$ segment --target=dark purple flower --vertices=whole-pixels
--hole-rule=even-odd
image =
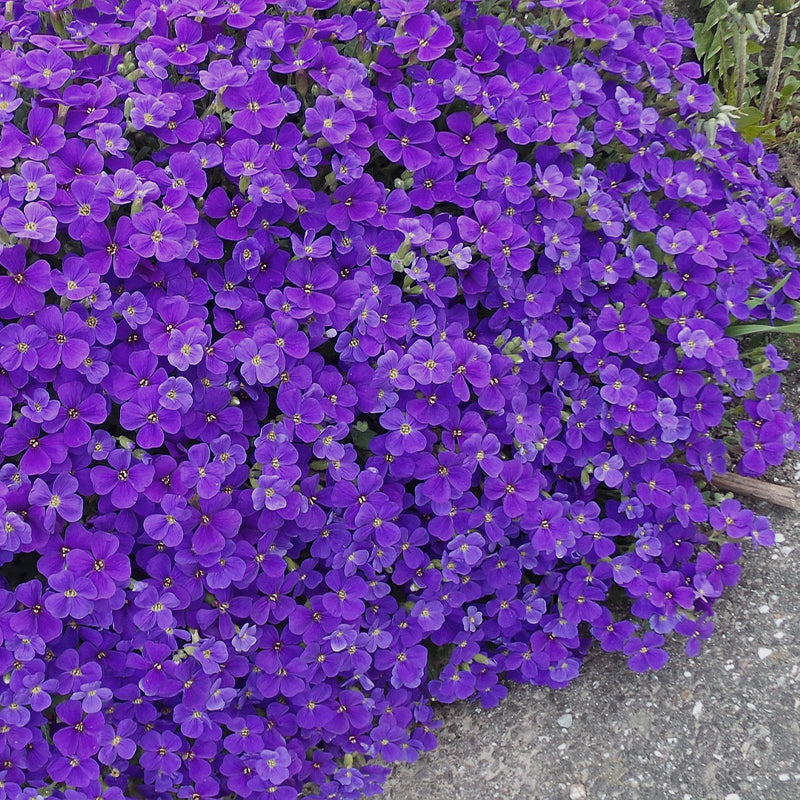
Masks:
[[[114,505],[120,508],[129,508],[135,504],[139,495],[148,486],[154,475],[154,468],[148,464],[134,461],[130,452],[126,450],[116,450],[107,457],[109,466],[99,465],[93,466],[90,473],[92,485],[96,493],[102,496],[108,495]]]
[[[390,114],[384,118],[383,124],[385,131],[378,141],[381,151],[391,160],[403,164],[407,169],[415,171],[422,169],[431,163],[432,157],[429,146],[435,135],[435,130],[432,124],[428,122],[419,122],[409,123],[394,115]]]
[[[493,127],[487,123],[474,127],[471,115],[466,112],[457,112],[447,117],[447,131],[440,132],[437,137],[445,153],[452,158],[457,158],[465,166],[473,166],[488,160],[490,154],[495,148],[497,141]]]
[[[72,549],[67,555],[66,564],[68,569],[79,575],[86,577],[95,585],[97,599],[104,599],[112,597],[118,587],[126,584],[130,577],[131,571],[129,560],[125,555],[117,552],[120,543],[113,535],[98,533],[93,536],[87,549]]]
[[[420,61],[434,61],[442,57],[447,49],[454,41],[454,36],[452,31],[446,23],[437,15],[418,14],[410,18],[405,27],[404,34],[395,39],[394,46],[397,53],[403,55],[414,52]]]
[[[141,766],[146,770],[157,771],[164,774],[176,773],[180,766],[181,762],[178,752],[181,745],[181,739],[175,734],[169,731],[160,732],[154,731],[149,731],[144,734],[139,743],[143,751],[140,760]]]
[[[60,309],[54,306],[48,306],[36,314],[36,321],[48,338],[46,343],[38,349],[39,363],[44,367],[54,367],[60,363],[71,369],[76,369],[89,354],[88,332],[77,313],[71,310],[63,314]]]
[[[181,428],[181,417],[178,411],[164,405],[161,401],[159,386],[146,386],[138,391],[132,399],[122,405],[120,411],[120,420],[125,429],[131,432],[136,431],[136,441],[141,447],[148,448],[159,447],[164,443],[165,433],[174,434]]]
[[[58,388],[59,410],[49,419],[44,419],[44,429],[48,434],[62,429],[68,446],[74,447],[86,444],[92,435],[90,426],[102,423],[107,417],[107,399],[76,381],[62,383]]]
[[[16,455],[23,452],[18,466],[26,475],[40,475],[49,471],[52,465],[61,465],[67,457],[67,447],[62,433],[47,434],[43,433],[39,425],[23,417],[15,425],[7,427],[3,433],[2,444],[3,451],[9,455]]]
[[[668,660],[669,656],[661,647],[664,642],[664,637],[652,631],[648,631],[641,637],[630,637],[623,647],[623,652],[628,658],[628,664],[631,669],[638,672],[645,672],[649,670],[656,670],[662,668]]]
[[[25,248],[19,245],[0,251],[0,263],[8,271],[8,275],[0,275],[0,308],[11,306],[18,315],[24,316],[43,308],[45,292],[50,289],[50,268],[46,261],[39,259],[28,265]]]
[[[61,473],[57,477],[50,488],[40,477],[35,480],[29,496],[30,503],[35,506],[41,506],[45,508],[44,519],[46,524],[52,526],[57,516],[69,522],[74,522],[80,520],[83,510],[83,500],[76,492],[78,485],[77,479],[67,473]]]

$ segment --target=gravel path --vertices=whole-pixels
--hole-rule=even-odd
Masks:
[[[466,704],[444,708],[439,748],[412,765],[397,768],[387,786],[386,800],[673,800],[798,800],[800,791],[800,516],[765,507],[755,509],[770,516],[779,534],[777,546],[746,554],[741,582],[717,603],[717,632],[697,659],[685,657],[675,636],[671,662],[660,672],[640,675],[629,672],[621,656],[595,651],[588,660],[580,677],[567,689],[556,691],[534,687],[514,687],[500,707],[487,711]]]

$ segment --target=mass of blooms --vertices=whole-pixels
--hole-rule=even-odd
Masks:
[[[777,158],[722,127],[713,145],[700,130],[716,100],[689,56],[691,27],[662,14],[658,0],[499,2],[299,0],[8,0],[0,27],[0,563],[0,799],[123,800],[127,798],[355,798],[378,792],[391,764],[435,747],[433,701],[500,702],[509,680],[560,687],[573,680],[593,640],[640,672],[666,663],[665,634],[676,632],[693,655],[713,629],[713,603],[739,576],[743,545],[768,545],[775,539],[767,519],[708,489],[713,473],[761,474],[795,446],[799,430],[780,393],[781,358],[773,346],[733,337],[730,325],[753,319],[767,325],[793,317],[800,276],[786,233],[800,230],[800,201],[772,180]]]

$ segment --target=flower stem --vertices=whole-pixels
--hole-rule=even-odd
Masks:
[[[736,87],[736,106],[741,107],[743,103],[747,64],[747,57],[746,53],[747,43],[747,29],[746,22],[741,21],[736,36],[736,68],[737,72]]]
[[[769,72],[767,85],[761,110],[763,115],[764,123],[768,123],[772,120],[775,97],[780,75],[781,64],[783,57],[784,50],[788,27],[788,14],[784,14],[780,20],[774,59]]]

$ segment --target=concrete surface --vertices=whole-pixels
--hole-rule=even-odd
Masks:
[[[780,540],[774,548],[746,552],[741,582],[717,603],[716,633],[696,659],[683,655],[680,637],[673,637],[670,662],[661,672],[638,675],[628,670],[621,655],[592,651],[578,680],[560,692],[538,687],[514,687],[500,707],[487,711],[465,704],[441,708],[440,747],[414,764],[397,767],[386,788],[386,800],[691,800],[800,800],[800,516],[760,505],[754,509],[771,516]]]

